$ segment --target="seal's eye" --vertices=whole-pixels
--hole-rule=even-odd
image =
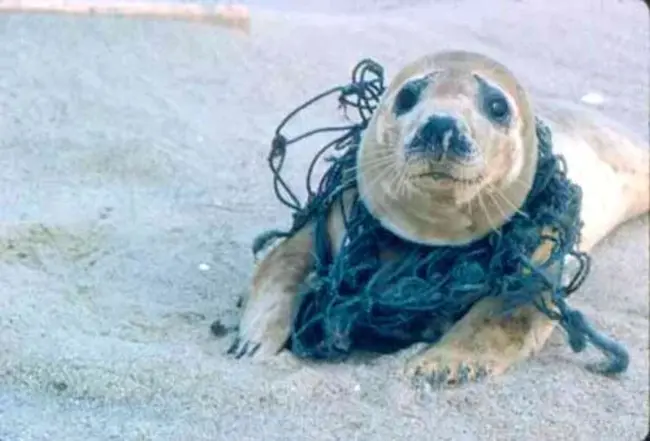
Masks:
[[[422,91],[426,86],[426,81],[422,80],[414,80],[405,84],[398,93],[395,99],[394,108],[394,112],[396,116],[400,116],[412,110],[418,102]]]
[[[484,113],[490,120],[502,125],[506,125],[510,122],[511,113],[509,104],[504,94],[500,89],[489,84],[488,82],[478,75],[474,75],[479,85],[479,103]]]
[[[491,117],[497,121],[501,121],[505,119],[509,116],[509,108],[508,103],[503,96],[494,96],[487,99],[486,107]]]

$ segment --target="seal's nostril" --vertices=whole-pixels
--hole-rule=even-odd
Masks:
[[[409,153],[415,153],[431,155],[435,159],[440,159],[444,155],[450,155],[462,158],[467,158],[472,156],[473,151],[470,143],[461,129],[459,122],[456,118],[445,115],[434,115],[429,118],[419,129],[416,135],[407,147]]]
[[[425,140],[431,143],[442,144],[445,137],[458,135],[459,130],[455,119],[448,116],[431,116],[421,129],[422,135]]]

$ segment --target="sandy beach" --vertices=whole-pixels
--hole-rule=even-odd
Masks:
[[[275,200],[266,159],[274,128],[289,111],[322,90],[348,81],[353,65],[368,56],[384,65],[389,79],[401,65],[427,52],[453,48],[481,51],[505,63],[534,95],[578,102],[588,92],[603,95],[601,110],[648,141],[650,40],[648,11],[641,1],[449,0],[274,1],[250,0],[251,34],[202,24],[99,17],[0,15],[0,441],[208,441],[338,440],[351,441],[640,441],[649,430],[649,244],[647,215],[621,227],[594,250],[592,274],[571,300],[599,328],[627,346],[632,360],[628,371],[616,380],[588,373],[583,365],[602,356],[593,349],[574,355],[558,330],[542,353],[496,379],[456,389],[428,392],[414,389],[398,374],[403,355],[334,364],[299,364],[285,354],[269,365],[231,359],[224,354],[233,336],[215,337],[208,330],[216,318],[228,327],[237,324],[237,299],[246,292],[253,267],[251,240],[264,229],[289,226],[290,213]],[[335,102],[301,121],[298,130],[340,121]],[[301,146],[290,166],[292,183],[301,184],[305,165],[316,151]]]

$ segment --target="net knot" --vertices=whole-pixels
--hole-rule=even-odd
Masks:
[[[271,148],[268,159],[273,160],[279,157],[283,157],[286,155],[287,145],[288,144],[287,139],[284,135],[280,134],[276,134],[273,139],[271,143]]]

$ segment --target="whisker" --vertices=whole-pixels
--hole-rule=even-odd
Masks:
[[[510,183],[512,184],[516,184],[521,186],[523,188],[530,187],[533,185],[530,183],[528,183],[522,180],[520,179],[522,178],[517,178]]]
[[[383,166],[390,165],[395,159],[390,155],[384,155],[386,156],[381,156],[361,165],[358,164],[354,166],[349,168],[348,170],[356,173],[361,169],[367,172],[371,172]]]
[[[363,171],[370,174],[374,174],[376,171],[380,171],[386,168],[393,168],[391,167],[386,167],[393,165],[392,158],[388,157],[384,157],[370,163],[369,165],[363,165]],[[356,166],[344,170],[344,176],[348,178],[347,180],[344,180],[343,185],[347,185],[357,180],[357,171],[362,167]]]
[[[501,234],[496,227],[491,218],[485,205],[480,192],[478,195],[478,200],[481,207],[485,215],[489,225],[492,231],[496,232],[499,234]]]
[[[492,193],[493,192],[486,192],[487,196],[490,197],[490,198],[492,202],[496,207],[498,209],[502,216],[504,221],[509,217],[502,207],[495,198]]]
[[[381,170],[374,176],[372,178],[367,184],[368,189],[374,189],[375,186],[379,184],[382,180],[388,177],[390,177],[391,173],[395,173],[395,171],[396,167],[392,166],[394,167],[386,167]]]
[[[460,176],[462,180],[461,184],[461,188],[464,194],[466,192],[470,189],[470,185],[467,181],[465,171],[466,170],[462,169],[460,171]],[[472,216],[473,208],[473,204],[472,204],[470,199],[470,202],[467,204],[470,218]]]
[[[489,189],[493,191],[505,202],[517,213],[527,218],[529,217],[527,213],[524,212],[519,208],[510,200],[508,198],[503,192],[501,189],[492,185],[489,185]]]
[[[365,167],[355,170],[351,170],[350,172],[355,176],[363,172],[365,177],[366,176],[375,174],[385,168],[390,168],[395,166],[390,163],[391,162],[385,162],[387,163],[380,164],[376,164],[373,166]]]
[[[361,168],[365,173],[372,174],[378,171],[381,171],[381,169],[390,168],[394,167],[393,158],[389,156],[384,156],[375,159],[366,164],[363,165],[363,167],[356,165],[345,170],[345,174],[351,174],[353,175],[342,184],[347,185],[356,181],[358,172]]]
[[[411,188],[409,177],[407,171],[403,168],[402,168],[399,176],[400,178],[399,183],[398,181],[399,194],[402,195],[407,198],[409,197]]]
[[[392,177],[391,188],[392,186],[395,190],[395,194],[399,197],[401,197],[403,183],[402,182],[403,177],[404,173],[404,168],[399,168],[401,169],[396,169],[396,174]]]

